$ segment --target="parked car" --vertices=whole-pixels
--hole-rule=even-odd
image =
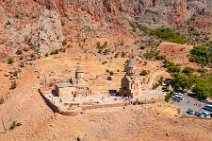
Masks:
[[[189,115],[193,115],[194,111],[192,109],[188,109],[187,112]]]
[[[201,112],[200,115],[200,117],[205,118],[210,118],[211,117],[209,113],[205,112]]]
[[[202,108],[202,109],[207,111],[212,112],[212,105],[207,105]]]
[[[199,117],[200,116],[200,112],[196,111],[195,110],[195,115]]]
[[[174,92],[179,93],[180,93],[184,94],[185,92],[185,91],[181,89],[178,89]]]
[[[175,97],[174,96],[173,101],[180,102],[182,99],[179,97]]]
[[[190,97],[197,98],[197,94],[192,93],[188,93],[189,98]]]
[[[183,96],[179,95],[175,95],[173,98],[173,100],[179,102],[183,100]]]
[[[175,95],[176,98],[181,98],[179,99],[183,100],[183,95]]]

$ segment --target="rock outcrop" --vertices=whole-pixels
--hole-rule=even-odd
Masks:
[[[62,47],[62,41],[66,38],[76,39],[80,36],[84,40],[90,37],[98,37],[115,36],[118,34],[130,34],[130,30],[129,21],[140,23],[152,28],[163,26],[175,27],[191,18],[193,15],[197,16],[210,16],[212,13],[212,0],[131,0],[85,0],[81,1],[75,0],[19,0],[7,1],[0,1],[0,11],[1,13],[0,18],[1,22],[0,27],[0,45],[1,51],[6,48],[12,49],[11,54],[14,54],[16,49],[26,45],[35,47],[38,52],[43,55],[44,54],[53,51]]]

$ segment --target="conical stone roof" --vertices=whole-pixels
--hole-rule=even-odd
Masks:
[[[125,67],[129,68],[133,68],[136,67],[132,59],[131,58],[128,62],[127,66]]]
[[[75,72],[79,73],[83,73],[84,72],[82,68],[79,66],[78,66]]]

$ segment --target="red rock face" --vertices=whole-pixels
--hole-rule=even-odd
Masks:
[[[86,37],[93,37],[101,35],[102,37],[111,36],[116,37],[117,34],[123,34],[130,35],[131,28],[129,25],[129,21],[136,22],[152,28],[163,26],[169,26],[174,27],[182,23],[191,17],[196,12],[198,17],[198,12],[205,11],[211,14],[211,1],[209,0],[202,1],[190,0],[171,0],[167,1],[151,0],[91,0],[87,1],[77,0],[12,0],[8,1],[0,1],[0,21],[1,19],[0,28],[0,32],[5,34],[0,34],[0,43],[3,42],[0,47],[1,48],[12,48],[17,49],[17,43],[20,47],[27,46],[29,43],[35,45],[39,50],[47,51],[47,52],[60,46],[58,45],[55,48],[55,41],[59,45],[63,41],[50,37],[55,36],[60,30],[68,38],[74,39],[78,36],[79,30]],[[36,41],[30,42],[30,39],[35,35],[41,34],[42,32],[42,36],[46,36],[45,40],[41,39],[37,39],[38,42],[42,41],[42,43],[37,43]],[[50,27],[46,33],[47,26],[42,27],[46,22],[47,20]],[[87,29],[89,29],[96,33],[96,35],[92,35]],[[66,24],[63,26],[57,24],[62,21]],[[56,19],[52,20],[50,19],[56,14]],[[42,44],[43,44],[47,44],[45,48]],[[57,31],[53,30],[57,29]]]
[[[65,16],[66,14],[65,15],[66,11],[66,7],[67,5],[66,0],[55,0],[55,2],[59,12],[60,12],[61,16]]]
[[[173,6],[173,9],[171,10],[170,19],[170,24],[174,26],[176,26],[182,23],[185,19],[186,14],[187,12],[186,7],[187,9],[187,2],[185,0],[181,0],[179,3],[175,3]]]

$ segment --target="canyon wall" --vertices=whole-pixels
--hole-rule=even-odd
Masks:
[[[5,0],[0,2],[0,21],[1,19],[0,28],[0,58],[7,54],[13,55],[18,48],[31,47],[35,48],[37,52],[43,55],[62,47],[62,43],[65,38],[71,39],[73,40],[79,37],[87,38],[88,37],[93,38],[93,37],[97,38],[111,36],[115,36],[118,34],[131,34],[131,28],[128,22],[136,22],[152,28],[163,26],[175,27],[188,20],[194,15],[199,16],[211,16],[212,12],[212,0]]]

